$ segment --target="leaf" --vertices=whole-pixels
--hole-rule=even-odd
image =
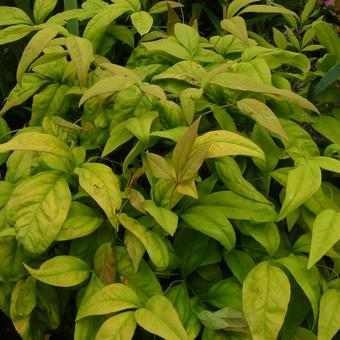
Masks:
[[[100,95],[104,95],[108,96],[113,94],[116,92],[125,90],[134,85],[135,81],[131,80],[124,76],[113,76],[115,77],[110,77],[102,79],[97,82],[84,93],[80,100],[79,105],[80,107],[84,103],[89,99]]]
[[[0,144],[0,153],[5,152],[12,150],[29,150],[41,152],[45,152],[50,153],[56,156],[63,157],[73,161],[73,155],[68,145],[67,145],[54,136],[47,134],[36,132],[23,132],[16,135],[9,141],[3,144]]]
[[[164,158],[156,154],[155,154],[148,152],[146,154],[148,164],[153,175],[157,178],[172,181],[174,181],[174,173],[173,169],[169,166]]]
[[[153,19],[151,15],[148,13],[144,11],[139,11],[141,12],[135,12],[130,15],[131,20],[132,24],[136,29],[138,33],[142,36],[149,32],[152,27],[153,23]]]
[[[207,296],[207,301],[212,305],[220,309],[228,307],[234,309],[238,311],[242,311],[242,286],[235,277],[230,277],[219,281],[215,283],[209,288]]]
[[[335,159],[330,157],[318,156],[316,157],[314,157],[313,160],[317,165],[323,169],[337,173],[340,173],[340,160]]]
[[[309,300],[311,304],[313,312],[314,318],[314,322],[318,321],[317,320],[318,312],[318,306],[320,298],[320,287],[319,278],[316,272],[311,270],[307,270],[307,258],[300,256],[295,256],[291,254],[290,256],[276,260],[281,264],[288,269]]]
[[[35,24],[39,24],[43,22],[46,18],[53,10],[56,6],[57,4],[57,0],[36,0],[34,3],[33,15],[34,17]]]
[[[228,328],[247,328],[248,324],[244,318],[243,313],[228,307],[227,307],[213,313],[207,310],[204,310],[198,313],[198,317],[205,327],[215,330],[228,330]]]
[[[189,128],[182,138],[178,142],[175,147],[172,153],[172,161],[175,172],[178,178],[186,165],[193,146],[195,141],[197,137],[197,132],[200,121],[198,118]]]
[[[52,26],[52,25],[36,33],[26,46],[24,50],[21,58],[18,65],[16,75],[18,83],[21,83],[24,73],[32,62],[41,54],[45,47],[47,47],[49,42],[62,31],[63,28],[60,26]]]
[[[330,54],[334,55],[338,63],[339,61],[340,63],[340,40],[333,28],[331,24],[321,21],[315,21],[312,26],[315,29],[317,38],[321,44],[325,47]]]
[[[318,339],[327,340],[331,340],[336,334],[340,328],[340,315],[338,312],[340,304],[340,291],[337,289],[328,289],[323,295],[320,302],[320,309],[318,325]]]
[[[237,106],[240,111],[244,114],[253,119],[261,125],[270,131],[276,133],[282,137],[287,139],[288,138],[280,123],[278,119],[272,110],[266,105],[258,100],[249,98],[247,98],[237,101]]]
[[[18,240],[26,250],[33,254],[43,254],[56,238],[66,218],[71,202],[71,193],[65,178],[61,177],[59,173],[52,171],[46,171],[37,174],[20,183],[14,190],[6,207],[14,220]]]
[[[242,74],[227,72],[223,72],[213,78],[210,83],[234,90],[243,91],[247,91],[264,94],[273,95],[277,95],[283,100],[289,100],[300,107],[309,110],[316,112],[319,112],[317,108],[311,103],[307,100],[291,91],[283,89],[279,89],[269,85],[262,84],[253,80],[254,79],[246,75]]]
[[[312,236],[311,246],[308,265],[308,268],[310,268],[327,253],[334,244],[340,240],[340,232],[339,227],[340,219],[340,213],[337,212],[331,209],[326,209],[319,213],[316,217],[313,223]]]
[[[340,77],[340,63],[338,63],[338,64],[331,68],[322,78],[319,82],[314,89],[314,93],[317,95],[324,91],[325,90],[331,85],[337,81]]]
[[[174,27],[174,34],[179,43],[187,50],[190,55],[190,56],[194,56],[198,49],[199,45],[199,34],[194,28],[184,24],[180,23],[176,23]]]
[[[114,283],[116,281],[117,271],[117,265],[115,257],[110,242],[105,242],[100,245],[95,254],[93,259],[94,271],[102,281],[106,284]]]
[[[202,97],[203,93],[203,89],[188,88],[181,92],[180,96],[180,100],[181,106],[187,122],[188,124],[192,124],[195,112],[195,101],[199,100]]]
[[[225,261],[235,277],[237,278],[240,283],[243,283],[246,277],[251,270],[255,267],[255,263],[252,258],[249,254],[243,251],[236,249],[235,249],[230,252],[224,251],[223,253],[223,257]]]
[[[323,116],[325,115],[318,117],[314,117],[312,123],[311,123],[313,128],[329,140],[336,144],[340,144],[340,137],[338,132],[340,128],[340,121],[333,117],[329,116]]]
[[[176,214],[170,210],[162,207],[157,207],[153,200],[144,200],[143,205],[144,209],[151,215],[160,226],[172,236],[173,236],[177,228],[178,218],[177,214]]]
[[[2,45],[16,41],[21,39],[26,36],[30,33],[34,31],[38,30],[37,26],[32,26],[25,24],[19,24],[11,26],[1,29],[0,34],[0,45]]]
[[[153,263],[159,270],[167,268],[169,261],[169,254],[168,249],[166,245],[159,235],[154,232],[146,229],[146,227],[134,219],[130,217],[125,214],[119,214],[119,220],[122,225],[139,239],[145,248],[150,258]]]
[[[137,325],[134,316],[134,312],[128,311],[129,312],[124,312],[116,315],[106,320],[101,326],[96,336],[95,340],[131,340],[135,331]]]
[[[293,16],[298,17],[297,14],[290,10],[284,7],[275,6],[261,5],[252,5],[248,6],[239,12],[239,14],[248,13],[273,13],[288,14]]]
[[[139,88],[141,89],[144,94],[151,94],[151,95],[156,97],[163,101],[166,101],[167,99],[166,95],[164,91],[160,86],[152,84],[142,83]]]
[[[243,311],[250,328],[254,340],[276,340],[283,323],[287,311],[290,298],[290,286],[289,281],[285,274],[278,268],[269,264],[268,262],[261,262],[249,273],[244,282],[243,287]]]
[[[134,270],[134,273],[137,273],[141,262],[145,252],[145,249],[143,245],[139,239],[132,233],[128,231],[127,230],[124,236],[124,244],[126,245],[126,249],[129,256],[132,262]]]
[[[280,236],[278,228],[275,223],[270,222],[264,223],[260,223],[254,224],[247,221],[237,221],[236,225],[238,229],[240,229],[241,233],[252,237],[264,247],[267,251],[269,255],[273,256],[277,251],[280,245]]]
[[[281,49],[286,49],[288,43],[286,38],[282,32],[277,29],[273,27],[273,38],[276,45]]]
[[[178,315],[176,311],[170,301],[165,297],[161,295],[155,295],[149,299],[146,303],[144,308],[139,308],[135,313],[135,318],[139,326],[145,329],[149,332],[153,334],[157,335],[168,340],[187,340],[188,338],[187,334],[181,323]]]
[[[107,29],[111,23],[123,14],[129,10],[126,6],[118,4],[114,4],[112,5],[106,6],[99,11],[96,15],[92,17],[86,26],[85,31],[84,29],[83,37],[91,42],[93,46],[93,50],[97,53],[98,48]]]
[[[226,249],[231,250],[235,247],[236,239],[235,232],[231,224],[228,220],[224,213],[224,209],[220,207],[208,206],[201,205],[201,206],[192,207],[185,211],[181,216],[181,217],[185,222],[187,224],[194,229],[199,231],[215,239],[223,245]]]
[[[98,291],[94,294],[84,303],[79,307],[76,319],[77,321],[84,318],[88,316],[109,314],[132,308],[138,308],[141,304],[141,303],[135,292],[129,287],[123,284],[119,283],[114,283],[106,286]]]
[[[294,169],[290,170],[288,174],[288,178],[285,197],[279,214],[278,221],[284,218],[304,203],[316,193],[320,187],[321,183],[321,172],[319,166],[314,163],[314,162],[302,159],[300,159]]]
[[[0,115],[2,115],[12,108],[23,103],[41,88],[47,81],[40,78],[34,74],[24,74],[21,84],[17,84],[11,91],[4,106],[0,112]]]
[[[230,18],[234,16],[239,10],[248,5],[251,3],[257,2],[261,0],[234,0],[228,5],[227,12],[227,18]]]
[[[154,111],[150,111],[137,117],[133,117],[127,120],[125,126],[126,130],[127,129],[140,140],[144,143],[147,144],[149,143],[149,139],[151,127],[154,120],[158,117],[158,113]]]
[[[110,133],[110,137],[107,140],[103,151],[101,156],[104,157],[114,151],[119,147],[124,144],[128,141],[133,137],[133,134],[127,129],[126,128],[126,122],[122,122],[114,126]]]
[[[6,204],[10,198],[13,191],[14,187],[12,184],[12,183],[5,181],[0,181],[0,209],[2,209]]]
[[[247,29],[245,21],[242,17],[238,16],[236,16],[229,19],[225,19],[221,21],[221,25],[222,29],[228,32],[229,32],[235,37],[239,39],[244,43],[247,43],[248,39],[248,36]]]
[[[216,172],[218,176],[229,189],[238,194],[256,201],[264,203],[269,203],[269,201],[249,182],[243,177],[240,169],[236,161],[231,157],[224,157],[215,162]]]
[[[103,222],[103,218],[93,209],[86,205],[78,202],[72,202],[66,219],[62,226],[62,227],[55,239],[57,241],[64,241],[86,236],[92,233],[101,226]]]
[[[303,25],[308,19],[312,13],[314,9],[316,4],[316,0],[308,0],[306,3],[300,16],[301,24]]]
[[[210,131],[196,138],[195,143],[193,147],[195,149],[205,144],[210,144],[210,145],[206,158],[215,158],[234,155],[240,155],[257,157],[264,160],[265,156],[262,150],[254,143],[250,140],[244,137],[237,133],[232,132],[223,130],[219,130],[215,131]]]
[[[34,269],[25,264],[23,264],[27,271],[37,280],[53,286],[64,287],[70,287],[75,286],[81,283],[87,279],[89,275],[90,269],[87,263],[76,257],[63,255],[65,256],[56,256],[42,263],[39,269]]]
[[[169,7],[174,9],[175,8],[183,7],[183,5],[182,4],[175,1],[159,1],[153,5],[149,10],[149,14],[156,14],[160,13],[167,12]]]
[[[75,169],[75,173],[78,174],[80,186],[93,198],[104,211],[109,220],[113,219],[116,212],[121,206],[121,200],[120,187],[118,178],[108,166],[98,163],[86,163]]]
[[[66,47],[69,53],[74,66],[75,67],[80,87],[86,86],[86,80],[89,69],[92,62],[94,58],[92,45],[89,40],[71,35],[66,38]]]
[[[24,11],[19,8],[10,6],[1,6],[0,9],[0,26],[4,26],[20,24],[24,24],[33,25],[33,23],[29,17]]]

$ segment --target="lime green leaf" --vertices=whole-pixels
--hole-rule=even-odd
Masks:
[[[141,303],[135,292],[129,287],[123,284],[119,283],[114,283],[104,287],[91,296],[87,301],[81,305],[78,311],[76,320],[79,320],[85,317],[95,315],[101,315],[108,314],[121,311],[126,309],[137,308],[141,305]]]
[[[287,46],[287,40],[283,33],[277,29],[273,27],[273,37],[274,41],[278,48],[285,50]]]
[[[36,305],[36,280],[30,276],[25,279],[18,281],[15,285],[13,289],[11,294],[10,309],[10,315],[12,319],[18,319],[30,315],[32,311]]]
[[[177,8],[182,7],[184,6],[180,3],[173,1],[159,1],[153,5],[149,10],[149,14],[156,14],[160,13],[167,12],[169,7],[172,8]]]
[[[308,20],[314,9],[316,4],[316,0],[308,0],[305,5],[300,17],[302,26],[307,20]]]
[[[116,4],[118,4],[124,6],[130,11],[136,12],[140,11],[141,7],[141,5],[140,0],[111,0]]]
[[[261,102],[255,99],[250,98],[246,98],[241,100],[237,101],[237,106],[240,111],[244,114],[253,119],[268,130],[277,134],[284,138],[288,138],[280,123],[278,119],[272,110],[268,106]]]
[[[143,225],[125,214],[119,214],[119,220],[122,225],[139,239],[145,248],[151,260],[155,266],[161,270],[167,268],[169,261],[169,253],[168,249],[166,245],[159,235],[154,232],[149,230]]]
[[[113,21],[129,10],[126,6],[118,4],[114,4],[112,5],[106,6],[102,9],[93,17],[91,19],[88,23],[84,31],[83,37],[91,42],[93,46],[94,51],[96,52],[108,27]]]
[[[221,309],[227,307],[235,309],[242,312],[242,286],[235,277],[231,277],[226,279],[221,280],[215,283],[209,288],[207,296],[207,301],[214,306]]]
[[[239,39],[243,42],[246,43],[248,40],[248,36],[247,29],[245,21],[242,17],[238,16],[236,16],[229,19],[225,19],[221,21],[221,25],[222,29],[228,32],[229,32],[235,37]]]
[[[35,24],[39,24],[43,22],[47,16],[51,13],[57,4],[57,0],[36,0],[34,3],[34,8],[33,12]]]
[[[110,136],[106,142],[104,149],[102,153],[102,157],[106,156],[128,141],[133,137],[133,134],[127,129],[126,128],[126,122],[122,122],[114,126],[110,133]]]
[[[188,127],[183,126],[179,126],[179,127],[162,131],[152,131],[150,134],[150,136],[154,136],[158,137],[165,138],[169,139],[175,142],[177,142],[181,139],[188,129]]]
[[[194,145],[194,149],[195,149],[205,144],[210,144],[209,150],[207,154],[207,158],[214,158],[235,155],[240,155],[257,157],[264,160],[265,156],[262,150],[254,143],[250,140],[244,137],[239,134],[228,131],[222,130],[218,130],[216,131],[210,131],[202,135],[197,138]]]
[[[154,120],[158,117],[158,113],[154,111],[151,111],[144,114],[139,115],[138,117],[134,117],[127,120],[125,124],[126,129],[127,129],[141,141],[146,144],[150,143],[149,142],[149,138],[150,134],[151,126]]]
[[[155,154],[148,152],[146,155],[148,163],[148,164],[153,175],[157,178],[172,181],[174,181],[175,177],[174,170],[169,166],[164,158],[156,154]]]
[[[59,232],[55,240],[58,241],[62,241],[69,240],[89,235],[97,229],[103,222],[103,218],[93,209],[81,203],[77,202],[72,202],[70,208],[68,215]]]
[[[134,316],[134,312],[130,311],[128,312],[124,312],[116,315],[106,320],[101,326],[96,336],[95,340],[131,340],[135,331],[136,326],[136,322]]]
[[[223,254],[224,259],[230,269],[235,277],[237,278],[240,283],[243,283],[246,277],[251,270],[255,267],[255,263],[249,254],[243,251],[236,249],[235,249],[230,252],[224,251]]]
[[[71,35],[66,38],[66,47],[69,53],[74,66],[75,67],[80,87],[85,86],[86,82],[87,74],[94,57],[93,54],[93,50],[92,45],[89,40],[74,36]]]
[[[27,14],[22,10],[20,8],[8,6],[1,6],[0,9],[0,26],[14,25],[19,24],[24,24],[33,25],[33,23]]]
[[[146,303],[145,308],[138,309],[135,313],[135,318],[138,324],[149,332],[157,335],[165,339],[170,340],[187,340],[188,336],[185,330],[182,325],[178,315],[175,309],[169,300],[165,297],[161,295],[155,295],[149,299]]]
[[[34,132],[24,132],[14,136],[11,140],[6,143],[0,145],[0,153],[5,152],[12,150],[29,150],[41,152],[46,152],[60,157],[64,157],[70,160],[73,160],[73,155],[69,147],[64,143],[55,137],[51,135],[42,133]]]
[[[231,250],[234,248],[236,241],[235,231],[225,215],[224,208],[220,207],[208,206],[201,205],[201,206],[192,207],[185,211],[181,216],[181,217],[188,225],[194,229],[199,231],[215,239],[221,243],[226,249]]]
[[[14,188],[13,184],[9,182],[5,181],[0,181],[0,209],[2,209],[6,204],[10,198]]]
[[[87,263],[77,257],[64,255],[66,256],[56,256],[42,263],[39,269],[34,269],[25,264],[24,265],[27,271],[36,279],[47,284],[60,287],[71,287],[77,285],[81,283],[87,279],[89,275],[90,269]]]
[[[249,273],[244,282],[243,287],[243,310],[254,340],[276,340],[283,323],[287,311],[290,298],[290,286],[289,281],[283,271],[276,267],[271,265],[267,262],[261,262]]]
[[[300,159],[294,169],[290,170],[288,174],[288,178],[285,198],[282,205],[278,219],[281,220],[300,206],[304,203],[316,193],[320,187],[321,183],[321,171],[318,165],[311,161],[303,159]]]
[[[291,91],[283,89],[279,89],[269,85],[262,84],[253,80],[254,79],[246,75],[237,73],[223,72],[213,78],[209,83],[214,84],[227,88],[240,91],[247,91],[264,94],[272,95],[276,95],[283,100],[290,100],[298,106],[315,112],[319,112],[317,108],[314,105],[304,98]]]
[[[79,181],[80,185],[98,204],[102,208],[109,219],[113,219],[114,215],[121,205],[121,200],[120,187],[118,178],[108,166],[98,163],[85,163],[74,171],[79,175]]]
[[[316,335],[309,330],[305,329],[306,328],[299,327],[294,335],[291,339],[292,340],[315,340],[317,339]]]
[[[148,13],[144,11],[139,11],[141,12],[135,12],[130,15],[131,21],[132,21],[132,25],[136,28],[137,32],[142,36],[149,32],[153,24],[153,20],[152,16]]]
[[[340,121],[333,117],[329,116],[323,115],[324,116],[314,117],[312,123],[311,123],[314,129],[325,137],[329,140],[336,144],[340,144],[340,136],[338,132],[340,128]]]
[[[181,60],[190,60],[191,56],[189,52],[184,47],[180,45],[177,41],[172,40],[171,41],[169,37],[168,39],[161,39],[154,41],[150,42],[146,42],[142,44],[144,47],[152,52],[160,52],[174,57]]]
[[[24,73],[29,66],[41,53],[51,40],[61,32],[63,28],[60,26],[52,26],[52,25],[47,27],[47,28],[37,32],[34,36],[29,42],[26,46],[24,50],[21,58],[18,65],[17,70],[17,79],[18,83],[21,83]]]
[[[151,200],[145,200],[143,204],[144,209],[152,216],[161,227],[171,235],[173,236],[177,228],[178,218],[178,217],[175,213],[168,209],[160,207],[157,207],[153,201]]]
[[[199,100],[202,97],[203,93],[203,89],[188,88],[181,92],[180,96],[180,100],[181,106],[187,122],[188,124],[192,124],[195,112],[195,101]]]
[[[47,171],[39,173],[23,182],[18,185],[13,192],[6,208],[9,212],[15,221],[15,226],[17,233],[17,239],[24,247],[28,251],[33,254],[42,254],[52,244],[60,230],[66,218],[71,202],[71,194],[65,178],[61,177],[59,173],[52,171]]]
[[[0,115],[4,114],[10,109],[15,106],[19,105],[23,103],[35,93],[47,82],[34,74],[24,74],[21,84],[17,84],[11,91],[4,106],[0,112]]]
[[[336,334],[340,328],[340,316],[339,312],[340,300],[340,291],[337,289],[328,289],[323,295],[320,302],[320,309],[318,325],[318,339],[327,340],[331,340]]]
[[[313,160],[317,165],[323,169],[337,173],[340,173],[340,160],[335,159],[330,157],[316,156],[318,157],[314,157]]]
[[[264,223],[251,223],[248,221],[237,221],[236,226],[241,232],[241,233],[252,237],[264,247],[271,256],[275,254],[278,249],[280,245],[280,235],[277,227],[275,223],[270,222]]]
[[[132,86],[135,82],[131,80],[124,76],[116,76],[112,77],[109,77],[98,81],[84,93],[80,100],[79,105],[81,105],[89,99],[100,95],[104,95],[108,96],[113,94],[116,92],[124,90]]]
[[[174,34],[176,38],[183,47],[189,52],[190,56],[192,56],[197,52],[199,45],[199,40],[200,38],[198,33],[194,28],[187,25],[181,23],[177,23],[174,27]]]
[[[139,266],[141,262],[145,252],[145,249],[143,245],[139,239],[132,233],[128,231],[127,230],[124,236],[124,244],[126,245],[126,249],[131,260],[133,265],[134,271],[136,273],[138,272]]]
[[[150,94],[158,98],[163,101],[166,101],[167,98],[165,93],[163,89],[160,86],[152,84],[143,83],[140,87],[143,93]]]
[[[275,6],[261,5],[252,5],[248,6],[241,11],[240,10],[239,14],[248,13],[273,13],[288,14],[293,16],[298,17],[297,14],[292,11],[287,9],[284,7]]]
[[[319,278],[317,272],[307,269],[307,259],[304,257],[291,255],[276,261],[281,264],[287,268],[293,276],[297,283],[302,289],[309,300],[311,304],[313,312],[315,322],[317,321],[319,300],[320,300],[320,287]]]
[[[321,21],[315,21],[312,26],[315,29],[317,37],[320,43],[326,48],[328,52],[336,57],[337,62],[340,62],[340,40],[338,36],[334,30],[331,24]]]
[[[7,27],[3,29],[1,29],[0,34],[0,45],[1,45],[13,42],[21,39],[29,34],[30,32],[38,30],[37,26],[32,26],[25,24],[18,24],[16,25]]]
[[[111,242],[105,242],[100,245],[95,253],[93,261],[94,271],[102,281],[103,283],[108,284],[114,283],[116,281],[117,273],[117,265],[114,253],[113,252]]]
[[[231,157],[224,157],[215,162],[215,166],[216,170],[218,176],[229,189],[238,194],[256,201],[264,203],[269,203],[269,201],[249,182],[243,177],[240,169],[236,161]]]
[[[234,16],[239,10],[248,5],[251,3],[257,2],[261,0],[234,0],[228,5],[227,12],[227,18],[230,18]]]
[[[340,213],[337,212],[331,209],[326,209],[319,213],[315,219],[313,225],[311,246],[308,265],[308,268],[312,267],[319,259],[327,253],[334,244],[340,240],[340,231],[339,227],[340,219]]]

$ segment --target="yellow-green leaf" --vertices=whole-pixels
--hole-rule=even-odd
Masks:
[[[27,271],[36,279],[47,284],[60,287],[70,287],[75,286],[81,283],[87,279],[89,275],[90,269],[87,263],[77,257],[64,255],[65,256],[56,256],[42,263],[38,269],[34,269],[25,264],[24,265]]]
[[[57,4],[57,0],[35,0],[34,2],[34,6],[33,13],[35,24],[39,24],[43,22],[47,16],[51,13]]]
[[[234,16],[239,10],[248,5],[255,2],[259,2],[261,0],[233,0],[229,5],[228,3],[227,12],[227,18],[230,18]]]
[[[93,48],[91,43],[89,40],[71,35],[66,38],[66,46],[76,71],[80,87],[85,86],[86,82],[87,74],[94,57],[93,54]]]
[[[141,305],[140,300],[134,291],[129,287],[123,284],[119,283],[114,283],[109,285],[108,285],[98,291],[94,294],[88,299],[79,307],[76,320],[79,320],[88,316],[109,314],[121,311],[126,309],[137,308]]]
[[[284,7],[275,6],[261,5],[250,5],[239,12],[239,14],[248,13],[273,13],[288,14],[293,16],[298,17],[297,14],[290,10]]]
[[[231,33],[231,34],[245,43],[248,41],[248,36],[247,29],[245,21],[242,17],[238,16],[236,16],[229,19],[225,19],[221,21],[221,27],[226,31]]]
[[[276,340],[285,318],[290,298],[290,284],[288,279],[282,270],[266,262],[262,262],[250,271],[245,280],[243,286],[243,311],[250,328],[251,333],[254,340]]]
[[[153,24],[153,20],[152,16],[148,13],[144,11],[139,11],[141,12],[135,12],[130,15],[131,21],[132,21],[132,25],[136,28],[137,32],[142,36],[149,32]]]
[[[29,17],[24,11],[19,8],[10,6],[0,6],[0,26],[14,25],[19,24],[24,24],[33,25],[33,23]]]

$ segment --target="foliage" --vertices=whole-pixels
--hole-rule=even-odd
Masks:
[[[340,191],[336,184],[340,173],[339,106],[338,92],[340,41],[330,25],[320,18],[311,22],[318,12],[315,1],[309,1],[299,15],[282,6],[265,4],[257,0],[235,0],[225,4],[225,16],[220,23],[221,35],[199,33],[197,20],[188,25],[178,22],[179,13],[188,9],[178,1],[86,0],[78,8],[59,10],[56,1],[35,0],[31,16],[18,7],[0,6],[0,43],[5,44],[27,38],[16,72],[16,82],[1,110],[6,119],[0,118],[0,159],[2,179],[0,183],[0,309],[8,316],[23,339],[42,339],[49,334],[78,339],[152,339],[158,337],[170,340],[199,339],[209,340],[228,339],[331,339],[340,329],[338,308],[340,299],[339,256]],[[273,30],[275,46],[247,28],[253,27],[257,13],[266,13],[287,23]],[[17,113],[17,109],[25,110],[18,130]]]

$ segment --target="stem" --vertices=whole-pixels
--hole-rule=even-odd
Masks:
[[[67,21],[66,27],[67,29],[71,34],[79,36],[79,27],[78,20],[76,19],[71,19]],[[68,10],[76,9],[78,7],[77,0],[64,0],[64,7],[65,11]]]

